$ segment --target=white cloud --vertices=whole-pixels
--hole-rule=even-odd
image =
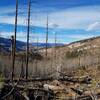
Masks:
[[[92,30],[96,31],[94,30],[100,30],[100,22],[95,22],[91,24],[90,24],[86,30],[89,31],[94,31]]]
[[[57,35],[57,42],[60,43],[66,43],[66,38],[68,43],[70,42],[68,42],[70,39],[75,40],[80,40],[92,37],[94,37],[94,35],[82,34],[84,35],[76,34],[71,35],[69,34],[61,34]],[[32,43],[33,42],[37,42],[37,37],[39,40],[39,42],[44,42],[45,44],[46,41],[45,36],[46,38],[46,34],[42,34],[41,32],[41,34],[37,33],[30,33],[30,42]],[[25,42],[26,42],[27,33],[25,32],[19,31],[21,32],[17,32],[17,40],[19,40]],[[7,38],[11,38],[12,35],[14,35],[14,32],[1,32],[0,36]],[[49,36],[49,41],[50,43],[54,43],[56,41],[54,40],[55,38],[54,39],[55,36],[51,34]]]
[[[15,11],[15,7],[13,6],[9,6],[5,7],[0,7],[1,13],[0,11],[0,15],[11,13],[14,13]]]
[[[71,8],[60,11],[50,13],[49,18],[49,22],[52,23],[59,25],[59,28],[75,29],[84,29],[86,30],[88,25],[91,23],[100,21],[100,6],[83,6],[85,7],[81,7]],[[31,25],[38,26],[46,27],[46,14],[42,13],[33,13],[35,12],[31,13]],[[0,22],[4,23],[13,24],[14,24],[14,18],[15,20],[14,16],[7,16],[0,14],[0,20],[1,18]],[[28,16],[23,16],[19,15],[18,18],[18,24],[21,25],[26,25],[25,19],[26,21],[27,17]],[[27,14],[27,12],[25,9],[24,14]],[[24,10],[23,8],[22,10]]]
[[[0,20],[1,18],[0,23],[10,24],[14,24],[15,22],[15,17],[11,16],[0,16]],[[26,25],[24,26],[28,25],[25,23],[27,22],[25,17],[18,17],[18,25]]]
[[[30,33],[30,42],[36,42],[37,41],[37,37],[40,41],[41,42],[45,41],[44,42],[47,40],[45,39],[46,35],[44,34],[34,33]],[[17,37],[16,35],[17,40],[23,41],[26,42],[27,40],[27,33],[25,32],[19,31],[21,32],[17,32]],[[14,36],[14,32],[10,32],[2,31],[0,34],[1,37],[9,38],[10,39],[13,34]],[[51,37],[50,40],[51,42]]]
[[[71,8],[60,11],[50,13],[49,18],[49,27],[51,27],[50,23],[53,23],[59,26],[58,29],[60,28],[69,29],[84,29],[89,31],[90,30],[95,30],[99,29],[100,25],[100,6],[83,6],[85,7],[81,7]],[[15,9],[14,7],[10,7],[7,9],[8,8],[2,9],[0,7],[0,10],[4,12],[1,12],[0,13],[0,23],[10,24],[14,24],[15,22],[15,16],[8,16],[7,13],[12,13],[16,10]],[[35,26],[39,26],[46,27],[46,14],[42,13],[33,13],[35,12],[31,13],[31,25]],[[61,34],[59,39],[60,39],[62,43],[64,41],[63,38],[72,39],[83,39],[93,37],[93,35],[87,35],[89,34],[81,35],[77,34],[73,35],[68,34],[64,35]],[[32,34],[31,32],[30,38],[31,36],[30,41],[33,42],[31,41],[36,41],[36,38],[39,37],[40,42],[45,42],[45,34],[39,34],[41,33]],[[22,25],[26,26],[27,25],[26,21],[27,23],[27,16],[23,16],[19,15],[18,18],[18,25]],[[26,41],[26,34],[25,32],[18,32],[17,39],[22,41]],[[4,32],[1,34],[10,38],[9,36],[13,35],[15,33],[11,32]],[[53,36],[50,36],[49,41],[50,42],[54,42]],[[24,11],[24,15],[27,14],[27,11]],[[23,35],[24,33],[25,35]],[[20,10],[19,11],[20,13]]]
[[[100,12],[99,14],[100,7],[98,6],[85,6],[83,7],[79,7],[67,9],[60,11],[51,13],[49,16],[49,22],[52,23],[59,25],[59,28],[76,29],[86,29],[88,24],[89,24],[95,21],[99,21],[100,19]],[[33,18],[33,21],[36,26],[46,26],[46,15],[40,15],[39,14],[40,18],[39,17],[35,19],[35,22]]]
[[[100,9],[100,7],[94,7],[90,6],[88,7],[76,7],[78,8],[68,9],[67,11],[67,9],[63,11],[59,12],[58,12],[51,14],[51,18],[50,22],[56,23],[60,26],[58,27],[65,28],[78,29],[76,28],[81,29],[86,29],[87,25],[92,22],[100,20],[100,12],[96,9]]]

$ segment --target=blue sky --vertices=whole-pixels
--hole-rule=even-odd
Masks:
[[[36,42],[38,37],[40,43],[41,42],[45,42],[46,32],[46,19],[48,13],[49,19],[49,42],[54,42],[54,34],[56,31],[57,35],[57,42],[64,43],[69,43],[75,41],[84,39],[97,36],[100,36],[100,0],[31,0],[32,4],[31,5],[31,19],[30,38],[30,42]],[[1,0],[0,3],[0,36],[4,37],[9,38],[14,34],[14,27],[15,11],[15,7],[16,1],[14,0]],[[26,41],[27,27],[27,0],[19,0],[18,18],[18,22],[17,39],[22,41]],[[57,27],[54,27],[55,23]]]

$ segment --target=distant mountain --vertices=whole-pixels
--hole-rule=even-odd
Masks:
[[[46,43],[48,44],[44,43],[38,43],[38,46],[41,47],[45,47],[47,44],[48,47],[52,47],[55,46],[55,43]],[[63,46],[65,44],[61,43],[56,43],[56,46]],[[33,46],[37,46],[37,43],[32,43]]]
[[[4,51],[4,50],[8,52],[11,51],[11,39],[0,37],[0,46],[2,51]],[[16,44],[16,50],[19,51],[24,51],[26,48],[26,43],[21,41],[18,41],[17,39]],[[46,43],[38,43],[38,47],[41,48],[42,48],[46,47]],[[37,46],[37,43],[30,43],[30,48],[33,48]],[[50,47],[55,46],[55,43],[47,43],[47,46]],[[64,44],[58,43],[57,42],[56,46],[61,46]]]
[[[0,37],[0,45],[2,49],[8,51],[8,52],[11,51],[11,39],[5,38]],[[21,51],[25,49],[23,47],[27,44],[25,43],[20,41],[16,41],[16,49],[17,51]]]

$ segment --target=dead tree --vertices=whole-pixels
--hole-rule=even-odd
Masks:
[[[27,42],[26,55],[26,81],[28,77],[28,68],[29,56],[29,39],[30,27],[30,12],[31,4],[31,0],[28,0],[28,21],[27,34]]]
[[[13,51],[12,64],[12,80],[13,82],[14,74],[15,63],[15,59],[16,47],[16,39],[17,27],[17,22],[18,10],[18,0],[16,0],[16,10],[15,23],[15,30],[14,39],[14,43],[13,47],[14,45]]]

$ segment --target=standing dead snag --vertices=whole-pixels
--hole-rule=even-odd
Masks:
[[[30,27],[30,12],[31,4],[31,0],[28,0],[28,20],[27,33],[27,42],[26,55],[26,81],[28,77],[28,67],[29,55],[29,39]]]
[[[48,54],[47,48],[48,50],[48,16],[47,14],[47,18],[46,31],[46,58]]]
[[[14,41],[13,53],[12,66],[12,80],[13,82],[14,74],[15,63],[15,59],[16,49],[16,39],[17,27],[17,23],[18,11],[18,0],[16,0],[16,10],[15,23],[15,28]]]

